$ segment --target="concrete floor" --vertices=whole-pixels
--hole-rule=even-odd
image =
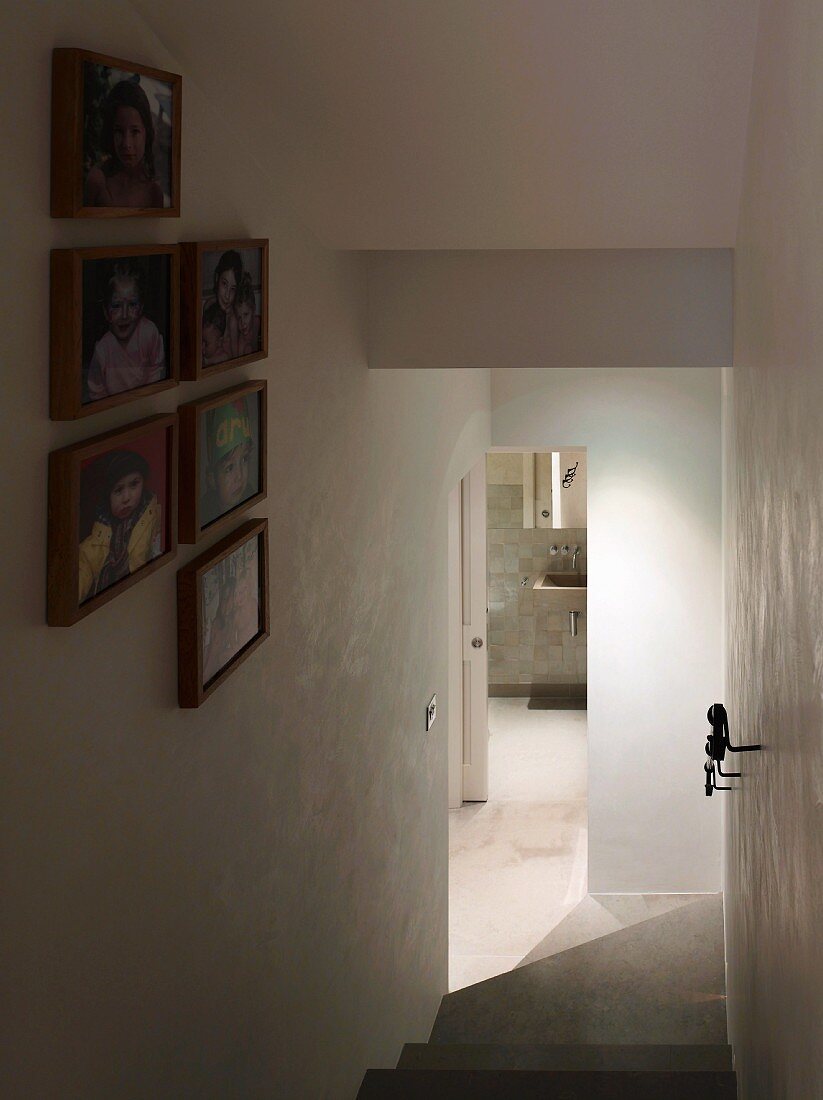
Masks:
[[[587,711],[546,709],[525,698],[490,698],[489,801],[468,804],[450,813],[450,928],[449,989],[453,991],[511,970],[542,941],[586,895],[587,846]]]

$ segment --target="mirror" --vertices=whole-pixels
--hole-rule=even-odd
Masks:
[[[577,448],[558,451],[523,451],[493,452],[487,454],[487,527],[497,529],[560,528],[585,528],[587,524],[586,507],[586,449]]]

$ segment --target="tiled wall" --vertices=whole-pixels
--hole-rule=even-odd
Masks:
[[[509,484],[487,484],[487,528],[523,528],[523,485]]]
[[[540,573],[571,571],[572,556],[551,555],[548,548],[553,544],[581,545],[577,566],[579,572],[586,573],[587,529],[503,529],[488,525],[489,645],[489,695],[528,694],[547,696],[584,696],[586,691],[586,614],[579,615],[577,637],[570,635],[568,611],[549,612],[545,607],[545,594],[534,592],[533,585]],[[489,501],[488,519],[498,511]],[[489,486],[489,491],[503,489],[508,486]],[[526,586],[520,585],[524,577],[529,577]]]

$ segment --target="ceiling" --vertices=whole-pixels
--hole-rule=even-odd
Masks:
[[[217,0],[134,0],[137,8],[213,103],[245,136],[257,160],[287,187],[299,216],[330,247],[363,249],[626,248],[725,247],[734,245],[759,0],[246,0],[232,9]]]

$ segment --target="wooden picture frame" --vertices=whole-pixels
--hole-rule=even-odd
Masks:
[[[108,247],[52,250],[51,255],[50,394],[50,417],[55,420],[79,419],[130,402],[177,385],[179,380],[179,316],[180,258],[178,245],[140,245],[114,248]],[[141,286],[141,314],[136,323],[149,322],[161,340],[168,375],[156,381],[94,399],[88,399],[89,366],[99,346],[103,356],[108,352],[106,341],[117,351],[114,335],[106,332],[101,325],[106,307],[99,295],[93,302],[89,284],[101,289],[106,278],[113,282],[117,271],[135,268],[145,284],[145,273],[156,267],[153,257],[168,257],[167,289],[164,309],[146,309],[146,302],[160,298],[154,287]],[[146,357],[153,355],[152,341],[142,340]],[[100,386],[112,386],[117,373],[116,367],[113,378]],[[100,337],[96,343],[93,334],[100,332]]]
[[[88,50],[73,48],[60,48],[53,50],[52,91],[51,216],[57,218],[180,217],[182,76]],[[138,148],[120,138],[116,147],[104,118],[115,117],[120,109],[136,111],[138,118]],[[132,182],[135,156],[147,165],[137,182]],[[120,84],[136,84],[142,91],[121,93]],[[126,194],[132,200],[123,205],[112,205]],[[93,201],[91,191],[97,192],[105,201]],[[118,146],[122,147],[124,160],[118,161]],[[106,91],[106,80],[114,80]]]
[[[47,620],[51,626],[71,626],[163,566],[176,555],[177,416],[171,414],[154,416],[53,452],[49,456]],[[135,558],[147,557],[134,571],[106,583],[104,573],[112,573],[110,562],[114,513],[106,517],[103,510],[110,505],[115,487],[126,481],[130,469],[141,468],[141,521],[135,524],[119,562],[125,556],[130,571]],[[136,453],[140,460],[129,466]],[[111,460],[105,470],[107,455]]]
[[[213,547],[179,570],[177,576],[178,608],[178,693],[180,708],[198,708],[270,635],[270,620],[268,565],[268,520],[249,520]],[[242,609],[235,594],[242,583],[244,593],[253,580],[256,584],[257,631],[244,643],[242,639],[248,628],[239,630],[229,623],[221,624],[220,619],[224,607],[228,606],[234,623],[239,622]],[[248,547],[256,541],[256,577],[245,572],[246,582],[232,580],[229,572],[240,557],[248,570]],[[214,581],[209,587],[216,596],[207,602],[214,609],[214,616],[207,621],[206,581],[207,575]],[[223,589],[228,574],[230,586],[228,602]],[[229,659],[224,663],[220,663],[226,653]],[[209,661],[215,669],[210,676]]]
[[[178,536],[180,543],[195,543],[205,536],[221,531],[236,520],[239,515],[253,507],[267,496],[267,384],[265,380],[253,380],[178,407],[180,437],[179,452],[179,493]],[[245,455],[236,452],[247,445],[249,449]],[[243,496],[250,483],[253,490],[249,496]],[[230,409],[239,407],[239,415],[232,415]],[[247,465],[244,470],[240,464],[244,458]]]
[[[266,358],[268,354],[268,269],[269,243],[267,239],[248,239],[181,243],[181,251],[183,312],[181,338],[181,377],[185,380],[199,380],[230,369]],[[251,266],[254,261],[249,252],[259,252],[259,287],[256,281],[257,272],[250,272],[255,301],[259,298],[260,313],[253,320],[257,322],[258,333],[257,350],[223,359],[218,356],[227,353],[222,347],[215,359],[220,360],[208,363],[204,349],[204,328],[211,328],[203,321],[212,305],[218,315],[215,286],[209,286],[203,272],[208,268],[216,268],[212,281],[217,282],[217,270],[228,254],[237,253],[242,265]],[[238,272],[235,266],[231,273],[237,288],[242,281],[245,271]],[[221,334],[206,332],[207,337],[214,336],[219,341],[227,339],[225,331]]]

